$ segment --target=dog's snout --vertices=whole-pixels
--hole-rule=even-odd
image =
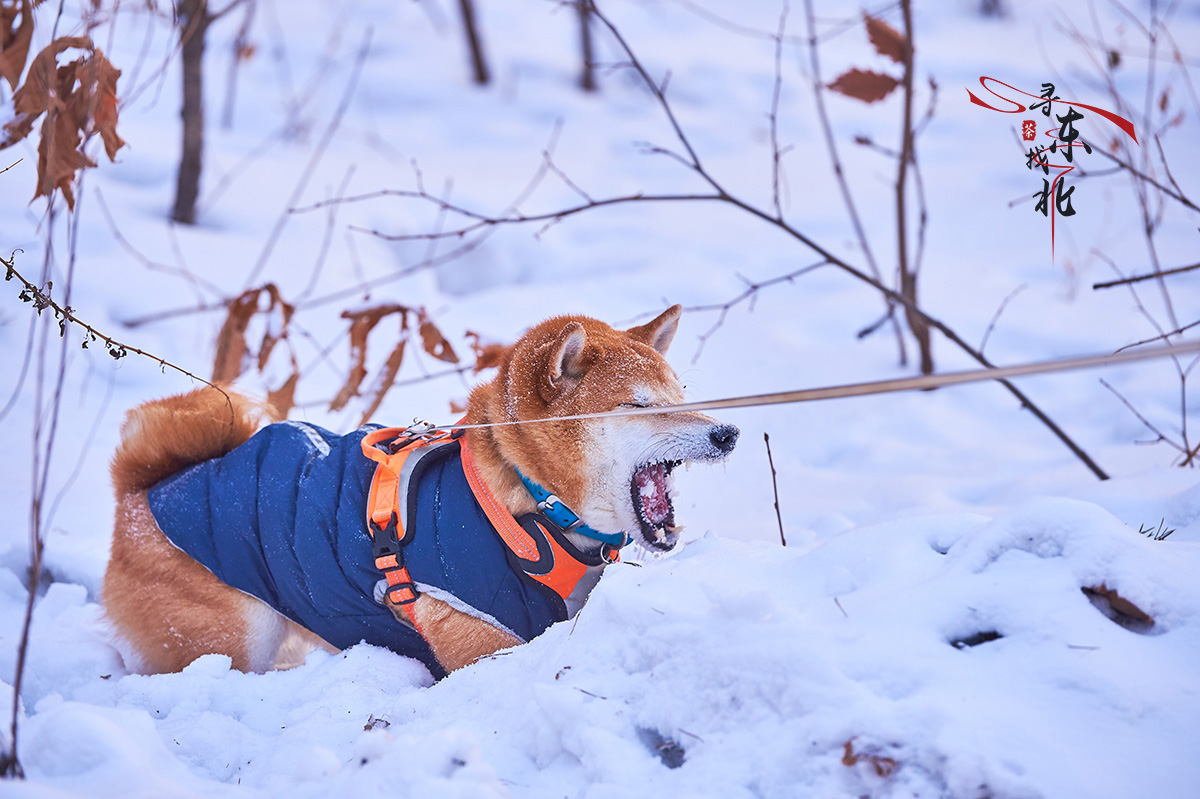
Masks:
[[[709,435],[711,443],[723,454],[727,454],[733,450],[740,433],[739,429],[735,426],[726,424],[717,426],[712,428]]]

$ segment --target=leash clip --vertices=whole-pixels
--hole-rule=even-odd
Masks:
[[[436,426],[429,421],[414,417],[413,423],[403,430],[402,435],[411,438],[424,438],[430,436],[434,431]]]
[[[420,440],[433,439],[437,433],[437,426],[426,420],[414,417],[413,423],[401,430],[399,434],[394,437],[388,445],[388,449],[391,454],[395,454]]]

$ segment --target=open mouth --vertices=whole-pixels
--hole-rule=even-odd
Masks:
[[[670,475],[672,470],[683,462],[677,460],[644,464],[634,471],[631,482],[632,503],[641,528],[642,538],[647,545],[662,550],[669,550],[674,547],[680,528],[675,525],[674,513],[670,492]]]

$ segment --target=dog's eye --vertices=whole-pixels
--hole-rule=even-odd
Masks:
[[[635,408],[643,408],[648,407],[646,404],[638,403],[620,403],[618,407]]]

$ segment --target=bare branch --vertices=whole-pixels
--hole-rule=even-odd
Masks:
[[[778,116],[782,87],[782,53],[784,36],[790,6],[785,2],[781,11],[777,34],[774,44],[774,78],[770,110],[768,115],[770,139],[772,154],[772,176],[773,204],[776,217],[781,219],[783,215],[780,197],[781,163],[782,153],[780,149],[778,137]]]
[[[1124,277],[1117,280],[1094,283],[1092,289],[1102,289],[1122,285],[1126,285],[1148,280],[1184,273],[1200,268],[1200,263],[1190,265],[1131,277]]]
[[[1163,442],[1185,455],[1189,455],[1189,451],[1182,446],[1165,435],[1156,427],[1151,423],[1119,392],[1110,384],[1101,377],[1100,382],[1107,389],[1149,430],[1156,435],[1156,442]]]
[[[786,539],[782,523],[775,468],[773,464],[773,460],[769,443],[769,435],[764,431],[764,440],[767,452],[769,464],[771,472],[774,497],[774,507],[776,512],[782,546],[786,547]]]
[[[1139,180],[1153,187],[1193,211],[1200,212],[1200,207],[1195,204],[1186,196],[1180,192],[1173,191],[1156,180],[1100,146],[1092,145],[1093,151],[1100,154],[1131,174]]]
[[[247,288],[256,283],[270,256],[290,216],[290,209],[298,203],[305,190],[312,175],[323,156],[348,108],[371,45],[373,29],[367,27],[343,95],[322,136],[318,142],[295,187],[284,211],[280,215],[268,236],[257,262],[250,272],[244,284]]]
[[[877,282],[882,282],[882,276],[869,243],[846,179],[824,100],[824,85],[821,74],[815,16],[811,0],[805,0],[805,7],[813,94],[827,149],[844,204],[857,240],[865,258],[870,273]],[[907,364],[907,354],[903,333],[894,314],[895,303],[887,299],[887,309],[880,322],[890,321],[897,341],[899,361],[902,366]],[[873,332],[880,325],[873,325],[863,330]],[[860,337],[871,334],[860,331]]]
[[[160,368],[170,369],[199,382],[216,389],[228,397],[220,387],[171,362],[136,347],[128,345],[106,335],[77,317],[70,305],[60,306],[51,296],[49,283],[44,290],[25,279],[15,268],[13,261],[0,257],[0,261],[6,268],[5,280],[10,280],[15,277],[24,287],[20,297],[33,305],[34,309],[39,315],[48,308],[58,320],[61,335],[65,335],[66,325],[70,323],[82,328],[86,334],[83,343],[85,349],[90,342],[100,341],[114,359],[120,359],[131,353],[140,355],[159,364]]]
[[[1028,284],[1021,284],[1008,294],[1001,302],[986,328],[980,342],[979,349],[981,353],[985,350],[987,342],[990,336],[1004,311],[1010,302],[1020,293],[1028,288]]]
[[[1169,337],[1181,334],[1190,329],[1200,326],[1200,319],[1175,330],[1129,344],[1115,350],[1118,353],[1128,349],[1158,341],[1166,341]]]
[[[430,202],[475,221],[456,230],[427,234],[388,236],[390,240],[415,240],[464,236],[473,231],[485,232],[503,225],[555,221],[596,208],[638,202],[687,201],[720,201],[768,223],[813,251],[820,259],[819,263],[833,265],[860,281],[876,289],[888,300],[905,308],[906,312],[941,334],[983,366],[993,367],[989,360],[946,324],[922,311],[913,300],[886,286],[882,282],[838,257],[791,224],[729,192],[706,171],[659,85],[655,83],[614,25],[601,10],[593,8],[594,17],[611,32],[626,55],[632,68],[640,75],[670,123],[680,144],[690,157],[684,161],[690,171],[712,187],[711,194],[648,195],[641,193],[592,201],[551,212],[527,215],[514,211],[495,218],[432,196],[423,190],[402,192],[390,191],[389,195],[408,197]],[[1107,474],[1043,411],[1008,380],[999,380],[1001,384],[1100,479],[1107,479]],[[543,158],[541,173],[547,172]]]
[[[146,256],[138,250],[126,239],[117,226],[108,208],[99,187],[96,187],[95,194],[102,213],[110,228],[112,234],[120,246],[131,256],[140,262],[146,269],[183,278],[198,289],[203,289],[213,295],[222,296],[222,291],[213,284],[197,276],[187,268],[172,266],[156,262]]]
[[[762,289],[785,282],[792,282],[796,278],[822,267],[830,264],[829,260],[822,260],[787,273],[759,282],[754,282],[742,277],[747,286],[742,292],[726,302],[685,307],[684,312],[705,312],[718,311],[718,317],[715,323],[699,337],[699,345],[692,361],[693,365],[697,362],[707,342],[722,326],[730,310],[734,307],[746,301],[753,301]]]

